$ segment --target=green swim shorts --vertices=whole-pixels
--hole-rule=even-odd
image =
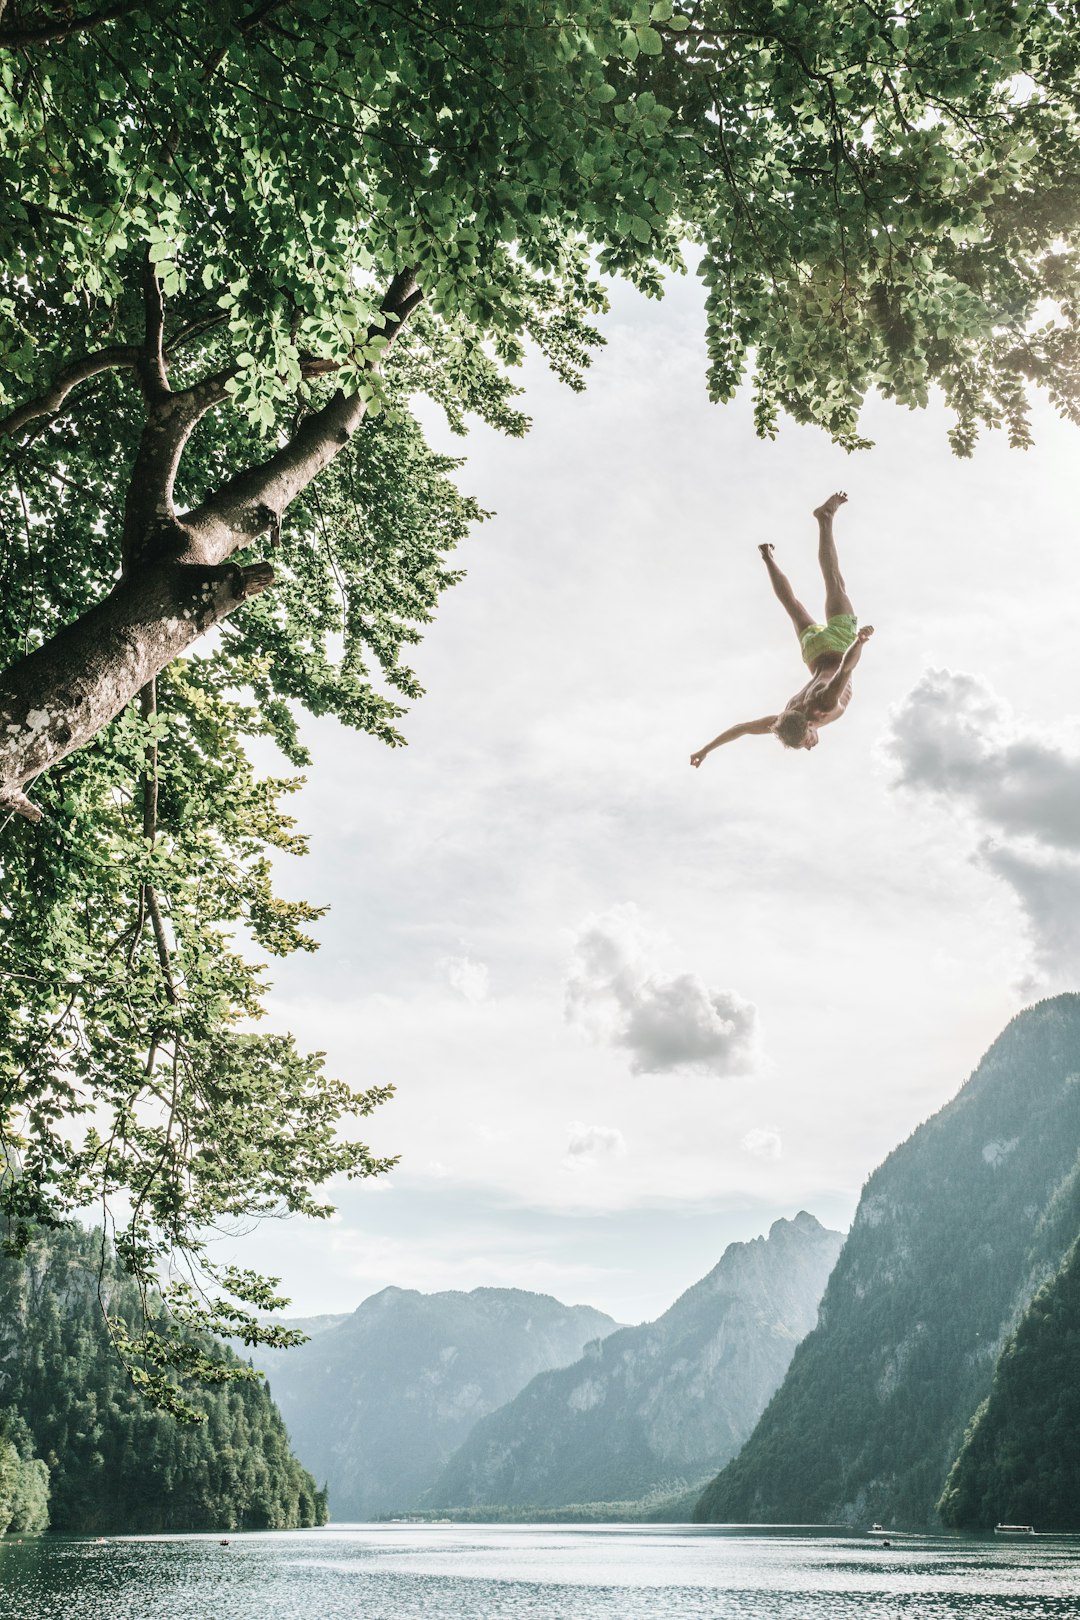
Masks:
[[[824,653],[842,653],[855,642],[858,626],[857,616],[849,614],[840,614],[829,618],[826,625],[812,624],[800,633],[800,642],[804,661],[809,667]]]

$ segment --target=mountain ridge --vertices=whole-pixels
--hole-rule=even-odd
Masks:
[[[587,1349],[573,1366],[540,1374],[505,1407],[479,1421],[423,1500],[425,1508],[473,1507],[483,1503],[505,1507],[526,1503],[543,1509],[593,1501],[646,1500],[685,1493],[739,1446],[781,1376],[798,1341],[813,1323],[817,1302],[843,1239],[803,1210],[792,1220],[775,1221],[768,1236],[729,1245],[715,1268],[688,1289],[654,1322],[621,1329]]]
[[[389,1285],[362,1302],[347,1318],[299,1347],[256,1362],[266,1369],[297,1453],[314,1474],[329,1485],[331,1510],[338,1521],[409,1511],[478,1418],[506,1402],[539,1371],[575,1360],[585,1344],[615,1330],[615,1321],[589,1306],[567,1306],[548,1295],[523,1290],[486,1287],[430,1293]]]
[[[918,1529],[938,1523],[935,1506],[973,1413],[988,1392],[999,1354],[1041,1284],[1055,1273],[1075,1235],[1080,1194],[1080,995],[1070,994],[1041,1001],[1013,1018],[955,1097],[894,1149],[868,1179],[849,1235],[824,1295],[818,1326],[799,1347],[783,1382],[743,1450],[705,1490],[694,1515],[702,1520],[731,1522],[858,1522],[872,1518]]]

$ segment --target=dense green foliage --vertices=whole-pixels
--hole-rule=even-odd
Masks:
[[[299,779],[259,779],[244,752],[248,738],[272,735],[297,764],[305,759],[291,703],[295,696],[395,742],[395,706],[368,682],[365,658],[380,659],[399,690],[415,692],[415,677],[397,656],[452,575],[440,563],[474,513],[407,419],[374,426],[356,452],[340,457],[318,498],[303,504],[280,546],[280,593],[253,601],[205,656],[175,663],[159,678],[153,714],[130,707],[88,748],[68,756],[36,789],[47,819],[38,829],[19,819],[5,827],[0,893],[0,1100],[0,1130],[23,1173],[0,1186],[11,1232],[126,1194],[127,1213],[117,1248],[145,1288],[154,1280],[158,1249],[200,1256],[202,1231],[223,1214],[328,1210],[315,1191],[337,1172],[365,1176],[387,1167],[360,1143],[339,1139],[340,1121],[367,1115],[389,1093],[384,1085],[361,1091],[326,1076],[320,1058],[299,1054],[289,1038],[250,1032],[264,1007],[264,958],[315,947],[308,928],[320,909],[274,895],[271,854],[305,847],[282,803]],[[65,453],[66,484],[53,484],[50,459],[33,447],[23,453],[20,494],[45,511],[81,559],[44,555],[44,571],[0,594],[0,638],[19,645],[34,602],[51,601],[55,624],[81,611],[107,583],[111,560],[97,542],[98,508],[82,491],[116,475],[106,449],[119,405],[110,384]],[[218,1272],[212,1294],[265,1309],[270,1295],[252,1278]],[[234,1306],[221,1314],[173,1291],[173,1306],[229,1333],[239,1328]],[[160,1396],[187,1367],[147,1372]],[[192,446],[193,470],[216,452],[210,441]],[[11,510],[0,514],[11,545],[20,543]],[[348,640],[340,660],[326,650],[348,625]],[[396,498],[376,497],[397,475]],[[147,805],[153,802],[154,832],[146,836]]]
[[[26,1424],[17,1411],[10,1409],[0,1410],[0,1534],[21,1532],[34,1533],[44,1530],[49,1523],[49,1475],[45,1463],[34,1455],[32,1437]]]
[[[957,451],[988,421],[1026,443],[1026,385],[1036,381],[1070,417],[1075,407],[1080,73],[1075,6],[1043,0],[915,0],[890,12],[850,0],[690,0],[435,0],[421,10],[330,0],[135,0],[95,9],[0,0],[0,802],[13,812],[0,825],[0,1135],[21,1171],[0,1189],[12,1241],[89,1203],[129,1211],[116,1249],[146,1293],[174,1253],[206,1265],[201,1234],[221,1215],[326,1210],[318,1192],[334,1174],[368,1175],[386,1167],[339,1130],[387,1094],[340,1085],[286,1039],[251,1032],[265,992],[263,957],[309,947],[318,905],[280,900],[269,881],[273,852],[303,846],[280,802],[291,783],[258,781],[244,754],[251,737],[270,737],[300,767],[299,713],[329,714],[392,745],[418,681],[402,657],[456,576],[447,557],[479,514],[425,444],[412,413],[416,395],[436,400],[459,429],[471,415],[519,433],[509,373],[530,342],[578,387],[610,273],[655,293],[690,241],[704,282],[711,394],[727,400],[752,368],[762,433],[786,410],[852,446],[868,390],[917,406],[939,385],[954,412]],[[211,1276],[208,1300],[174,1290],[172,1322],[266,1336],[267,1281],[234,1271]],[[136,1333],[126,1352],[145,1389],[176,1404],[175,1379],[211,1371],[181,1338],[172,1357]]]
[[[969,434],[978,415],[1020,417],[1018,386],[1025,372],[1045,378],[1071,407],[1071,303],[1075,290],[1077,56],[1074,6],[1034,0],[915,0],[890,12],[844,0],[811,7],[798,0],[691,0],[440,0],[410,17],[392,5],[300,0],[251,8],[235,0],[116,6],[111,22],[75,31],[67,14],[11,0],[0,17],[0,183],[11,199],[0,248],[9,270],[0,315],[13,406],[37,390],[51,367],[130,334],[108,317],[128,288],[128,255],[148,245],[169,299],[191,319],[226,313],[238,401],[269,427],[311,353],[340,362],[345,386],[372,387],[361,342],[388,277],[417,264],[428,305],[466,370],[483,336],[514,348],[545,285],[579,300],[590,246],[601,267],[652,285],[687,234],[705,247],[714,392],[727,397],[754,351],[766,424],[778,403],[847,437],[861,397],[872,386],[914,403],[939,379]],[[1030,339],[1024,324],[1046,292],[1064,307],[1058,331]]]
[[[1040,1530],[1077,1531],[1080,1527],[1080,1272],[1080,1243],[1074,1245],[1059,1273],[1035,1297],[999,1358],[989,1399],[979,1409],[942,1494],[938,1510],[947,1526],[988,1529],[998,1522],[1035,1524]]]
[[[130,1385],[116,1356],[104,1321],[102,1300],[116,1317],[137,1326],[142,1319],[138,1289],[116,1266],[98,1235],[75,1230],[35,1239],[24,1259],[0,1258],[0,1342],[7,1413],[0,1430],[24,1456],[31,1450],[42,1461],[30,1462],[24,1509],[41,1515],[47,1463],[51,1528],[73,1534],[292,1527],[325,1522],[326,1499],[292,1455],[282,1420],[262,1382],[227,1382],[191,1396],[204,1421],[186,1424],[153,1407]],[[225,1365],[235,1360],[226,1349],[203,1342],[206,1357]],[[0,1510],[4,1503],[5,1440],[0,1437]]]
[[[936,1504],[971,1417],[988,1392],[1001,1345],[1040,1284],[1057,1269],[1080,1227],[1080,995],[1042,1002],[1013,1020],[955,1099],[899,1146],[867,1182],[852,1229],[825,1293],[819,1325],[797,1350],[786,1378],[742,1452],[705,1491],[696,1516],[714,1521],[882,1523],[920,1527],[934,1522]]]

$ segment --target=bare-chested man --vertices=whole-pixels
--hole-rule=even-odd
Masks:
[[[742,736],[774,734],[788,748],[810,750],[818,744],[820,728],[842,717],[851,698],[851,674],[874,627],[859,628],[839,566],[833,534],[833,516],[848,497],[841,491],[829,497],[814,513],[819,525],[819,561],[826,588],[825,625],[819,624],[795,596],[790,583],[773,558],[773,545],[766,543],[759,547],[776,595],[793,622],[804,659],[812,678],[789,700],[782,712],[730,727],[689,758],[691,765],[697,768],[711,751]]]

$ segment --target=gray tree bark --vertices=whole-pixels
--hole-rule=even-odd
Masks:
[[[249,598],[271,586],[275,573],[266,561],[242,568],[228,559],[279,523],[287,506],[344,447],[364,420],[366,400],[338,391],[322,409],[305,418],[291,440],[262,464],[245,469],[188,514],[173,509],[173,485],[186,442],[200,418],[226,398],[227,371],[176,393],[169,388],[162,346],[163,313],[157,281],[148,269],[146,285],[146,334],[142,348],[118,347],[67,367],[47,393],[0,423],[0,433],[12,433],[56,408],[80,381],[112,365],[136,368],[146,403],[146,421],[126,500],[121,577],[104,600],[0,675],[0,808],[40,821],[41,815],[24,790],[39,774],[91,740],[164,667]],[[381,305],[390,342],[422,297],[412,270],[396,276]],[[314,362],[311,374],[325,372],[325,363]]]

